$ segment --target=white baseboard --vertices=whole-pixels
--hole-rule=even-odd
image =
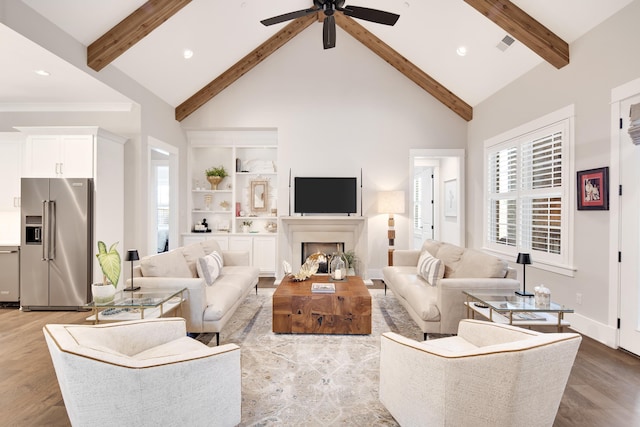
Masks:
[[[566,314],[565,317],[571,324],[570,328],[583,335],[593,339],[609,347],[616,349],[618,348],[618,337],[617,328],[598,322],[574,312],[573,314]]]

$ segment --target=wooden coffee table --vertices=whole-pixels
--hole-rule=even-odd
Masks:
[[[336,293],[311,293],[311,283],[331,282],[330,277],[318,275],[301,282],[294,282],[288,277],[284,279],[273,294],[273,320],[272,325],[274,333],[341,334],[371,334],[371,296],[361,277],[353,276],[348,276],[347,280],[335,282]]]

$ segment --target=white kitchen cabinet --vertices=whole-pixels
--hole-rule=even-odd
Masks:
[[[20,209],[21,163],[21,158],[22,144],[24,140],[24,135],[14,132],[2,132],[0,135],[0,181],[3,185],[0,185],[0,212],[15,212],[19,213]]]
[[[28,135],[25,146],[24,157],[25,170],[23,176],[28,177],[89,178],[94,177],[94,143],[97,136],[89,134],[90,135]]]

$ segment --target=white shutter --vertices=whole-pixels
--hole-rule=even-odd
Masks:
[[[563,197],[562,176],[562,163],[563,131],[555,129],[546,129],[542,136],[537,135],[523,141],[521,145],[520,216],[519,221],[520,225],[518,246],[524,250],[529,250],[560,255],[562,246],[561,232]]]
[[[489,210],[487,217],[488,221],[488,233],[487,238],[489,242],[499,245],[516,246],[516,242],[517,176],[517,150],[516,146],[509,146],[489,153],[488,164],[489,202],[488,206]]]

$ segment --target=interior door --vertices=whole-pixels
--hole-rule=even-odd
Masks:
[[[619,144],[620,160],[620,182],[622,186],[622,195],[620,199],[620,233],[619,237],[621,254],[620,271],[620,347],[636,354],[640,355],[640,293],[640,193],[637,188],[640,177],[640,146],[634,145],[628,133],[629,121],[629,111],[631,105],[640,103],[640,95],[621,101],[620,111],[624,112]]]

